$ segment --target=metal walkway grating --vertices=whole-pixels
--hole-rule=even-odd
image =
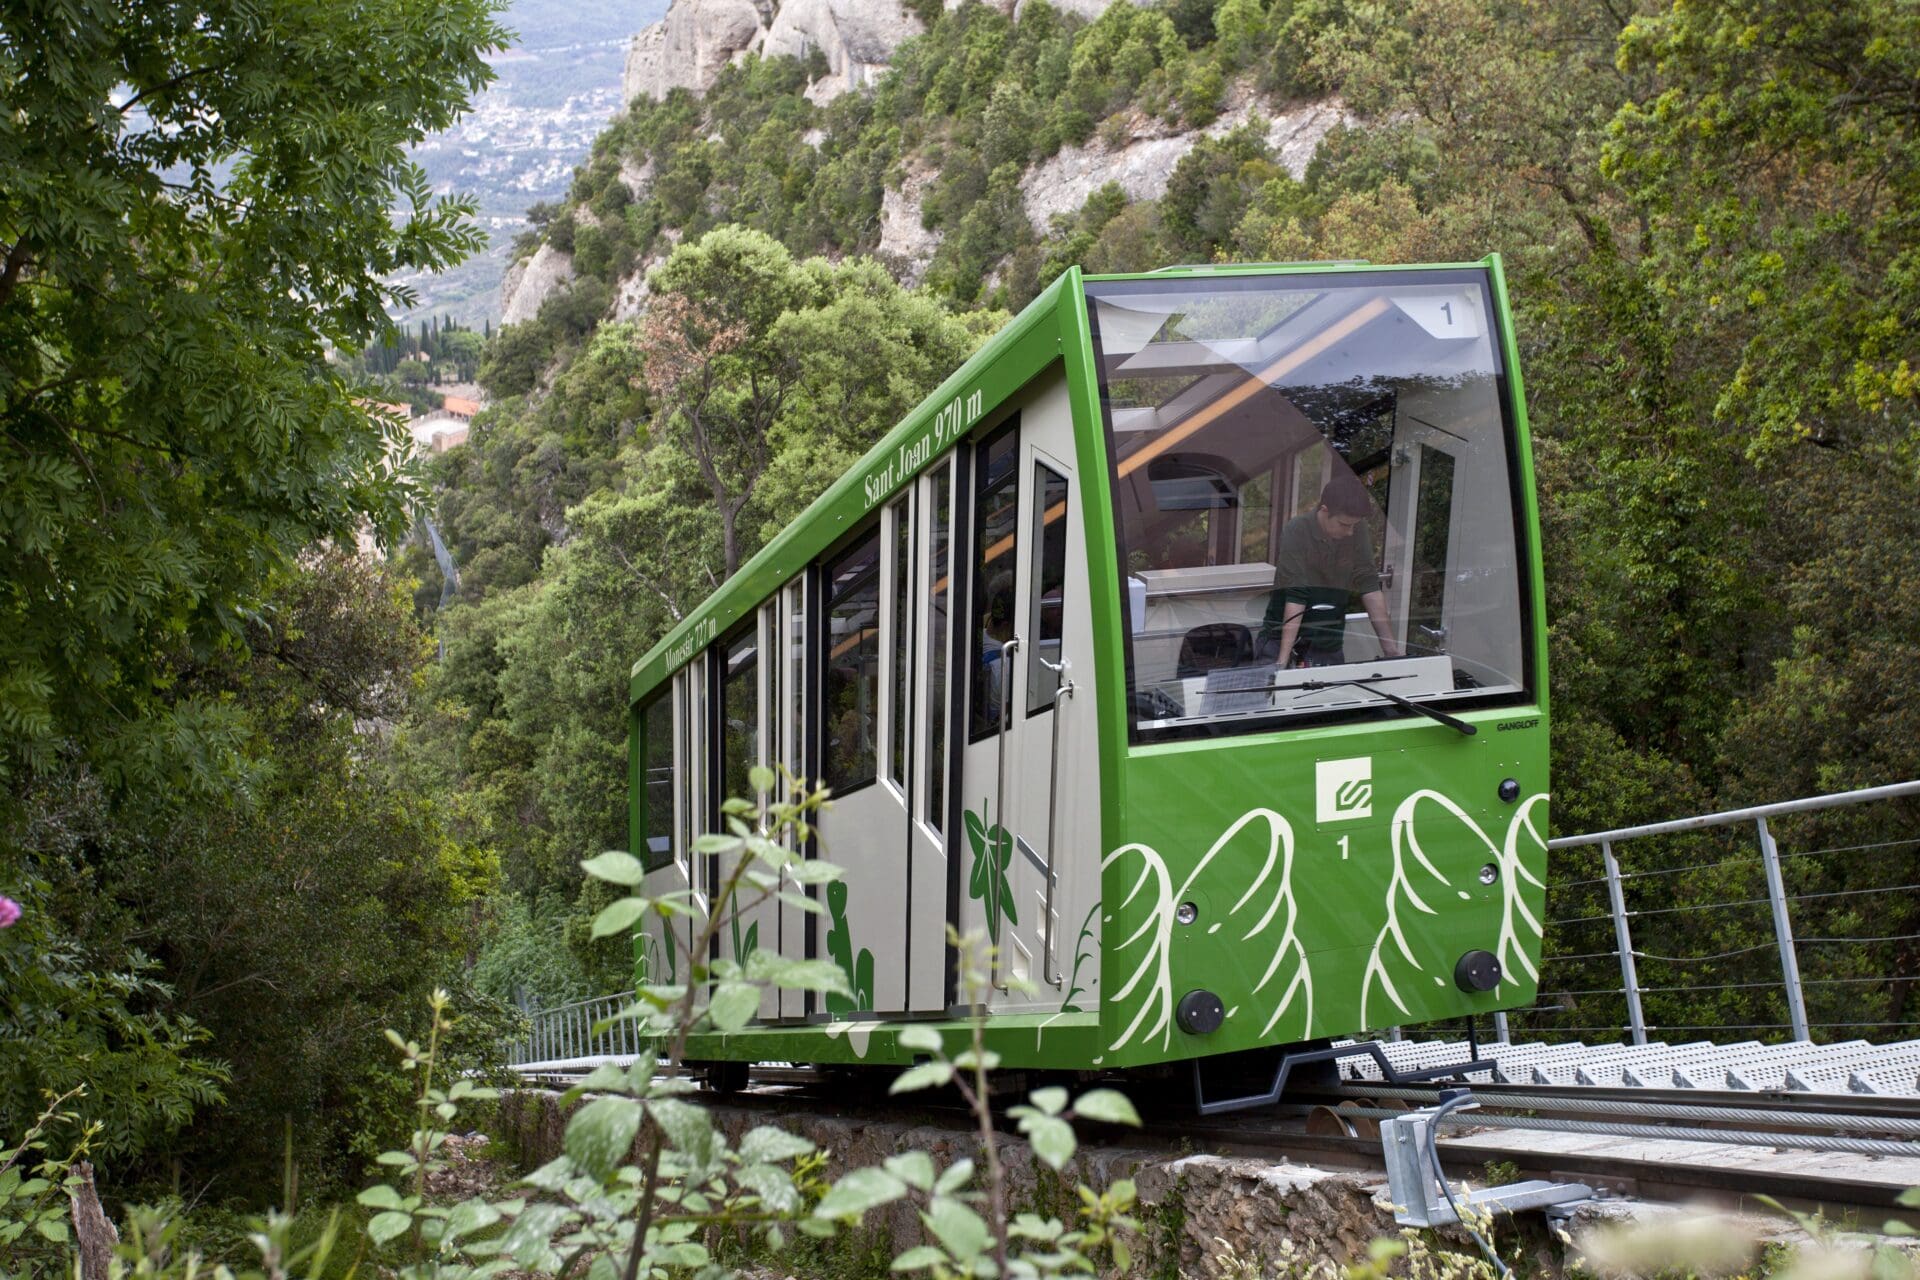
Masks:
[[[1770,1046],[1751,1041],[1720,1045],[1700,1041],[1683,1044],[1481,1043],[1476,1056],[1495,1063],[1494,1083],[1506,1085],[1753,1091],[1757,1090],[1920,1097],[1920,1039],[1880,1045],[1856,1040],[1830,1044],[1799,1041]],[[1380,1046],[1396,1071],[1411,1071],[1471,1060],[1477,1052],[1467,1041],[1389,1041]],[[1343,1059],[1341,1075],[1348,1082],[1382,1081],[1382,1072],[1369,1057]]]

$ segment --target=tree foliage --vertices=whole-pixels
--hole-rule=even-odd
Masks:
[[[80,751],[114,777],[212,791],[238,767],[238,728],[218,703],[173,694],[179,666],[237,644],[276,570],[317,538],[352,538],[364,521],[395,528],[406,489],[389,458],[402,437],[397,423],[365,408],[326,360],[327,345],[356,351],[386,326],[385,306],[406,300],[390,273],[450,265],[482,243],[466,202],[435,200],[403,148],[449,123],[490,75],[482,55],[503,42],[486,0],[404,0],[398,3],[45,3],[9,4],[0,20],[0,346],[0,776],[50,767],[63,747]]]
[[[231,1195],[248,1196],[286,1157],[284,1117],[304,1116],[292,1150],[311,1185],[348,1171],[348,1150],[383,1119],[367,1100],[384,1090],[378,1046],[366,1042],[367,1028],[405,1016],[464,960],[474,910],[498,888],[496,854],[450,834],[435,797],[412,791],[391,755],[393,726],[407,714],[416,674],[428,655],[407,594],[379,565],[336,551],[306,556],[247,632],[247,650],[181,672],[183,684],[230,707],[247,731],[240,750],[259,763],[248,789],[205,796],[117,795],[81,766],[41,778],[0,840],[0,881],[29,881],[32,929],[0,932],[10,1026],[32,1028],[33,1053],[8,1056],[0,1073],[0,1128],[17,1130],[38,1111],[42,1091],[89,1086],[72,1108],[81,1123],[104,1122],[112,1143],[102,1149],[117,1180],[154,1170],[162,1152]]]

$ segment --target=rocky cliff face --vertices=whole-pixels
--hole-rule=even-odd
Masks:
[[[817,50],[825,56],[829,73],[809,87],[808,97],[817,104],[872,83],[903,41],[922,32],[920,21],[897,0],[674,0],[664,19],[636,35],[628,53],[623,80],[623,102],[644,96],[660,100],[677,87],[703,94],[726,64],[751,52],[805,58]],[[1052,0],[1056,8],[1089,22],[1104,12],[1114,0]],[[989,0],[1017,15],[1025,0]],[[946,9],[957,8],[961,0],[944,0]]]
[[[1046,233],[1054,216],[1073,214],[1102,185],[1117,182],[1130,201],[1157,199],[1164,195],[1176,165],[1204,138],[1219,137],[1258,118],[1266,120],[1266,139],[1278,161],[1296,178],[1302,178],[1322,139],[1336,126],[1354,119],[1338,99],[1275,111],[1243,88],[1236,91],[1226,111],[1207,128],[1182,130],[1154,117],[1138,117],[1126,142],[1116,148],[1097,138],[1082,146],[1067,146],[1029,170],[1020,181],[1024,210],[1037,232]],[[941,233],[923,225],[922,197],[938,172],[918,160],[908,165],[898,186],[889,186],[884,193],[876,254],[906,284],[917,284],[940,245]],[[571,259],[544,245],[532,260],[512,267],[503,286],[507,324],[534,317],[544,299],[572,278]],[[644,274],[658,258],[650,258],[618,286],[610,319],[629,319],[641,310],[647,293]],[[621,176],[638,196],[651,177],[650,168],[624,167]]]
[[[872,83],[903,41],[921,32],[921,23],[895,0],[675,0],[664,19],[636,36],[628,55],[622,89],[626,102],[642,96],[660,100],[677,87],[703,94],[726,64],[751,52],[806,58],[816,51],[824,55],[829,73],[809,87],[808,97],[818,103]]]
[[[1076,212],[1094,192],[1109,182],[1118,183],[1130,201],[1157,199],[1165,194],[1176,165],[1204,138],[1224,136],[1262,114],[1262,104],[1250,95],[1238,94],[1240,100],[1203,130],[1180,130],[1157,119],[1139,118],[1129,142],[1112,150],[1097,138],[1082,146],[1067,146],[1026,173],[1021,184],[1026,214],[1037,230],[1045,232],[1053,216]],[[1321,140],[1338,123],[1351,119],[1337,100],[1290,109],[1267,117],[1266,139],[1275,156],[1294,178],[1302,178]]]
[[[630,47],[623,76],[623,103],[642,96],[660,100],[677,87],[703,94],[725,64],[759,47],[775,9],[773,0],[675,0],[663,20],[638,33]]]
[[[1154,117],[1135,117],[1125,143],[1115,148],[1097,137],[1084,145],[1068,145],[1027,171],[1020,182],[1024,211],[1037,232],[1046,234],[1055,215],[1071,215],[1106,183],[1118,183],[1130,202],[1163,197],[1176,166],[1202,139],[1222,136],[1260,117],[1266,121],[1266,140],[1278,160],[1296,179],[1302,178],[1322,139],[1337,125],[1353,119],[1338,99],[1275,112],[1243,86],[1237,88],[1227,109],[1206,129],[1181,129]],[[925,166],[909,166],[899,186],[887,188],[883,200],[878,254],[907,283],[916,283],[940,244],[940,233],[922,225],[922,196],[937,174]]]
[[[521,260],[508,268],[501,285],[502,311],[501,323],[505,325],[522,323],[535,317],[545,299],[573,277],[572,257],[548,244],[542,244],[531,258]]]

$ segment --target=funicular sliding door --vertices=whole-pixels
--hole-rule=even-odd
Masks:
[[[726,824],[718,806],[728,798],[762,799],[752,786],[753,765],[773,766],[780,757],[784,679],[787,673],[780,643],[780,614],[777,604],[767,604],[711,651],[718,657],[718,762],[713,817],[707,829],[724,831]],[[730,958],[743,965],[756,949],[785,951],[783,935],[787,922],[777,902],[743,878],[734,891],[733,906],[710,950],[715,958]],[[736,875],[738,856],[712,858],[709,894],[714,895]],[[764,989],[758,1016],[777,1019],[782,1013],[778,990]]]
[[[908,824],[909,893],[906,904],[908,1011],[941,1015],[948,1007],[949,849],[948,826],[952,794],[954,700],[953,651],[964,632],[953,613],[958,580],[955,573],[956,495],[961,462],[958,450],[936,462],[915,484],[911,540],[898,548],[911,570],[902,575],[905,593],[898,610],[907,631],[903,653],[907,703],[903,709],[911,820]]]
[[[970,506],[964,565],[969,601],[955,663],[967,682],[963,712],[953,730],[954,750],[961,752],[958,925],[962,932],[984,932],[998,953],[988,1002],[996,1007],[1059,1008],[1067,998],[1076,933],[1089,889],[1097,884],[1097,857],[1090,857],[1098,810],[1079,802],[1093,787],[1092,701],[1061,690],[1066,679],[1084,685],[1091,670],[1080,509],[1073,476],[1071,415],[1062,380],[1034,389],[1019,412],[975,438],[965,500]]]
[[[639,973],[648,982],[669,984],[687,981],[691,948],[704,929],[706,878],[692,849],[694,837],[707,828],[709,774],[707,721],[708,697],[707,656],[701,653],[671,679],[660,701],[646,710],[648,774],[648,873],[643,886],[648,895],[661,896],[692,890],[694,912],[665,918],[651,912],[644,918]]]
[[[820,621],[809,609],[809,600],[820,596],[820,580],[803,572],[707,652],[708,676],[687,675],[689,689],[709,688],[708,716],[701,720],[712,746],[703,756],[696,745],[695,759],[709,762],[703,773],[690,776],[689,787],[706,798],[701,831],[725,829],[720,807],[729,796],[759,800],[752,787],[751,768],[756,763],[775,770],[782,765],[795,777],[809,781],[821,777],[819,725],[808,718],[811,707],[821,699],[819,673],[808,664],[811,656],[825,652],[815,633]],[[742,962],[763,947],[795,960],[825,955],[826,926],[815,929],[816,916],[763,895],[744,880],[737,890],[737,910],[723,924],[709,952],[712,957]],[[821,1011],[803,991],[770,987],[763,991],[758,1016],[764,1020],[799,1020]],[[714,895],[735,870],[736,859],[695,856],[691,861],[698,903]],[[857,642],[841,656],[857,665],[862,651],[856,627],[847,634]],[[817,839],[805,856],[832,857]],[[857,581],[841,601],[866,599]],[[790,849],[795,845],[792,831],[781,837]],[[834,894],[823,905],[838,901]]]
[[[768,740],[776,744],[775,757],[797,778],[812,780],[817,768],[807,735],[809,687],[807,601],[808,575],[802,574],[786,586],[769,607],[778,638],[769,647],[778,657],[779,672],[769,680],[768,710],[777,718]],[[774,909],[777,945],[782,957],[798,960],[814,956],[813,917],[800,909],[780,902]],[[801,1019],[808,1013],[808,997],[804,991],[783,988],[770,992],[762,1007],[762,1017]],[[790,831],[783,838],[789,849],[796,843]]]
[[[827,912],[814,920],[816,954],[839,964],[848,975],[853,997],[829,996],[822,1001],[826,1013],[853,1016],[898,1012],[907,1008],[907,937],[909,882],[905,674],[909,669],[903,631],[902,590],[911,574],[900,549],[913,543],[911,499],[901,499],[821,563],[815,636],[818,650],[821,778],[833,791],[832,806],[818,824],[820,856],[845,868],[846,875],[820,891]]]
[[[661,897],[684,892],[689,886],[686,841],[682,833],[680,747],[685,717],[683,684],[678,678],[668,681],[639,710],[642,754],[639,763],[645,810],[642,850],[637,851],[647,869],[642,891],[649,896]],[[676,980],[685,950],[686,934],[684,921],[648,913],[643,920],[634,958],[634,983],[669,983]]]

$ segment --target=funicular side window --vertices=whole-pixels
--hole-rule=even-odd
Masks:
[[[825,748],[824,775],[829,786],[842,794],[875,781],[876,776],[880,673],[881,669],[880,578],[881,537],[877,527],[825,566],[826,592],[823,697]]]
[[[1030,715],[1053,707],[1058,694],[1064,630],[1064,596],[1066,572],[1068,521],[1068,481],[1041,462],[1033,467],[1036,498],[1034,509],[1034,571],[1031,578],[1030,625],[1034,640],[1028,663],[1027,711]]]
[[[812,770],[806,709],[808,639],[806,601],[806,575],[802,575],[785,589],[783,597],[786,616],[785,639],[787,650],[785,763],[796,777],[807,778]]]
[[[1278,718],[1357,713],[1402,714],[1370,684],[1419,703],[1524,699],[1530,677],[1516,455],[1488,274],[1467,270],[1202,276],[1090,282],[1088,296],[1111,453],[1121,582],[1129,623],[1128,702],[1135,734],[1254,732]]]
[[[929,583],[927,607],[928,702],[930,775],[928,779],[926,821],[937,830],[944,826],[947,771],[948,658],[950,630],[953,458],[937,462],[931,484]]]
[[[698,693],[700,663],[698,658],[674,677],[674,697],[676,704],[675,769],[675,838],[673,847],[676,859],[692,879],[691,845],[699,824],[699,760],[697,723],[701,708]]]
[[[1010,693],[1003,664],[1004,648],[1014,637],[1018,553],[1019,457],[1017,417],[978,445],[975,479],[974,561],[973,588],[974,610],[970,740],[978,740],[995,732],[999,727],[1003,702]]]
[[[674,741],[673,708],[669,687],[656,692],[640,712],[642,741],[641,762],[645,818],[643,830],[644,848],[638,853],[649,872],[667,865],[674,857]]]
[[[758,632],[750,621],[746,630],[725,645],[725,667],[722,673],[721,779],[721,798],[752,798],[749,771],[759,761],[758,676]]]
[[[908,784],[908,747],[911,705],[912,640],[911,591],[913,564],[913,504],[910,496],[895,503],[892,508],[893,540],[891,624],[892,706],[890,777],[905,790]]]

